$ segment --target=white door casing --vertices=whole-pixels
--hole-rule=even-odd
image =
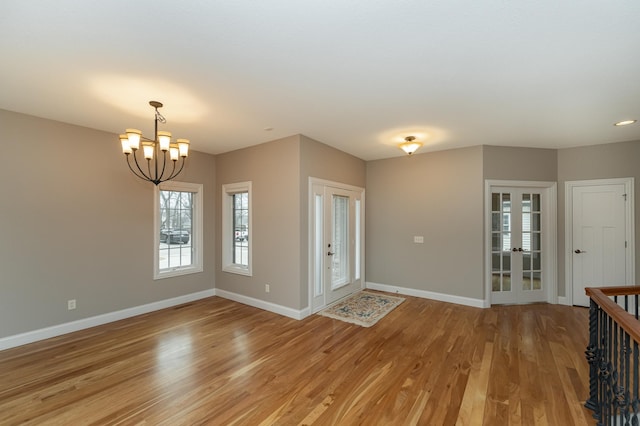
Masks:
[[[486,180],[485,188],[485,305],[495,304],[528,303],[543,301],[557,304],[556,275],[557,236],[556,225],[556,182],[522,181],[508,181]]]
[[[314,178],[310,178],[309,217],[309,296],[311,312],[315,312],[343,297],[363,288],[364,278],[364,189],[344,184]]]
[[[566,292],[568,305],[589,306],[589,300],[585,293],[585,287],[599,287],[633,285],[635,281],[634,254],[634,235],[633,178],[611,179],[565,182],[566,225],[565,236]]]

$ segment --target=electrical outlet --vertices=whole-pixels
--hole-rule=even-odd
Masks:
[[[414,236],[414,243],[416,243],[420,244],[424,243],[424,237],[422,236]]]
[[[75,310],[76,308],[76,300],[74,299],[70,299],[72,300],[68,300],[67,305],[68,303],[68,310]]]
[[[270,286],[269,284],[265,284],[265,292],[268,293],[270,292]]]

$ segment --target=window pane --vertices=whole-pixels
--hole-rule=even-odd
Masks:
[[[233,221],[233,243],[232,262],[237,265],[248,266],[249,225],[248,197],[248,192],[241,192],[232,195],[234,208],[232,213]]]
[[[500,210],[499,204],[500,194],[498,193],[492,193],[492,211],[495,212]]]
[[[192,265],[194,258],[194,248],[192,236],[196,230],[192,229],[193,204],[194,194],[190,192],[159,190],[160,212],[159,251],[158,266],[160,270],[173,269]]]

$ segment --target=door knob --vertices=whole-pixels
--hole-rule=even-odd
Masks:
[[[328,251],[330,252],[327,252],[327,255],[330,256],[334,255],[336,253],[332,252]]]
[[[574,251],[577,255],[578,254],[586,253],[586,251],[583,251],[579,249],[577,249]]]

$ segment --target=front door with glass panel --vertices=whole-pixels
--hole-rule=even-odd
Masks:
[[[547,300],[545,279],[546,275],[544,258],[543,241],[545,237],[543,226],[543,202],[544,191],[534,188],[521,188],[493,187],[491,194],[491,235],[490,240],[491,248],[491,300],[492,304],[527,303]]]
[[[362,288],[363,254],[363,220],[364,216],[362,195],[364,191],[357,189],[339,188],[315,183],[312,187],[311,202],[311,240],[310,248],[312,260],[310,264],[310,276],[312,283],[312,308],[314,312]]]

